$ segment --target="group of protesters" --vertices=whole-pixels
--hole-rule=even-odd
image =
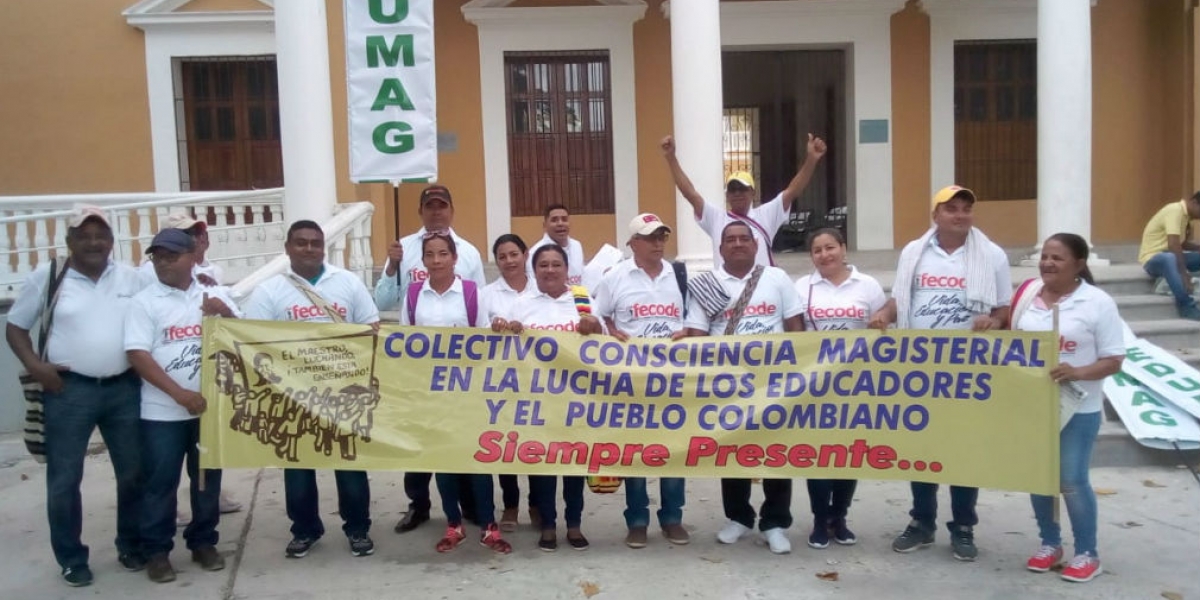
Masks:
[[[545,208],[543,237],[532,245],[513,233],[499,236],[490,246],[500,277],[487,283],[479,250],[453,230],[454,204],[449,188],[431,184],[419,194],[421,229],[392,243],[373,295],[358,276],[325,262],[325,235],[315,221],[296,221],[286,230],[287,271],[260,284],[239,308],[205,259],[206,226],[184,216],[155,235],[148,248],[150,266],[143,272],[112,261],[113,231],[102,210],[82,207],[68,223],[68,260],[40,266],[30,275],[8,317],[7,340],[28,372],[44,387],[48,515],[52,548],[67,585],[89,585],[93,577],[81,538],[83,462],[91,432],[98,426],[112,458],[118,493],[116,545],[122,567],[163,583],[176,577],[168,556],[173,548],[181,467],[190,477],[191,520],[182,534],[192,559],[207,571],[225,567],[217,550],[221,471],[199,469],[199,416],[206,408],[199,381],[201,322],[206,317],[379,325],[381,311],[398,311],[400,325],[490,328],[493,332],[562,331],[621,340],[866,329],[1058,330],[1063,339],[1054,381],[1082,390],[1083,401],[1061,431],[1061,491],[1076,539],[1062,578],[1087,582],[1101,572],[1096,544],[1097,506],[1087,475],[1091,449],[1099,429],[1103,378],[1119,370],[1124,348],[1114,300],[1092,285],[1086,240],[1074,234],[1056,233],[1041,244],[1040,277],[1021,284],[1014,296],[1006,253],[974,226],[975,193],[963,187],[947,186],[932,197],[930,229],[902,249],[890,298],[877,280],[847,263],[847,240],[839,229],[818,229],[808,237],[813,270],[797,279],[775,265],[770,244],[826,152],[824,140],[809,135],[804,161],[783,192],[756,206],[755,178],[741,171],[727,176],[724,204],[701,196],[677,162],[672,137],[660,144],[673,180],[714,245],[713,270],[689,277],[663,255],[673,228],[656,214],[639,214],[627,226],[630,257],[610,269],[592,291],[581,286],[584,249],[570,234],[570,212],[562,204]],[[464,521],[477,525],[481,545],[504,555],[514,547],[502,534],[517,531],[522,493],[517,476],[499,475],[502,501],[497,519],[493,475],[409,472],[403,476],[408,508],[393,530],[411,532],[431,519],[431,484],[436,484],[447,527],[434,550],[452,552],[467,538]],[[751,479],[721,479],[722,503],[728,523],[715,534],[718,543],[733,544],[757,528],[772,553],[790,553],[792,479],[763,479],[764,502],[757,510],[751,503]],[[856,481],[808,479],[812,526],[806,543],[815,549],[858,541],[847,524]],[[284,490],[292,537],[284,552],[288,558],[303,558],[324,534],[314,470],[284,470]],[[338,510],[352,556],[372,555],[369,476],[362,470],[336,470]],[[935,543],[939,485],[913,481],[910,521],[891,545],[904,554]],[[544,552],[558,549],[558,476],[528,476],[527,512]],[[977,488],[951,486],[950,546],[955,559],[974,561]],[[1045,572],[1065,561],[1053,497],[1032,496],[1041,544],[1026,566]],[[669,544],[688,544],[691,536],[683,524],[685,479],[662,476],[657,521]],[[650,507],[646,478],[625,477],[627,546],[640,549],[649,543]],[[585,483],[583,476],[562,476],[566,543],[577,551],[590,547],[582,529]],[[30,334],[43,319],[50,323],[41,349]]]

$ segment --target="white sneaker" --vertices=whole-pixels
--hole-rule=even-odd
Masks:
[[[775,554],[787,554],[791,552],[791,544],[785,533],[784,528],[773,528],[762,532],[762,537],[767,543],[771,552]]]
[[[717,538],[720,543],[729,544],[735,543],[744,535],[751,530],[739,522],[731,520],[717,533]]]

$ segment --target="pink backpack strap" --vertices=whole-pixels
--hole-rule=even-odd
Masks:
[[[474,327],[478,316],[478,295],[477,286],[474,281],[466,279],[462,279],[464,298],[468,320],[467,327]]]
[[[421,282],[411,282],[406,291],[406,300],[408,320],[410,325],[415,325],[415,316],[417,303],[423,283]]]

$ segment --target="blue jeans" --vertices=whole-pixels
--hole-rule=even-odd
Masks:
[[[1101,423],[1101,412],[1076,413],[1060,433],[1060,487],[1075,539],[1075,555],[1086,554],[1097,556],[1097,529],[1098,515],[1097,500],[1089,479],[1089,468],[1092,449]],[[1054,518],[1054,497],[1032,494],[1031,501],[1043,545],[1062,546],[1060,525]]]
[[[188,549],[193,550],[207,546],[215,546],[218,541],[219,503],[221,480],[221,470],[205,470],[205,489],[200,491],[199,466],[199,418],[181,421],[141,421],[142,464],[144,493],[141,525],[142,549],[147,556],[168,553],[173,549],[176,530],[177,492],[181,477],[181,466],[185,466],[188,474],[192,517],[183,534]]]
[[[1149,259],[1142,267],[1150,276],[1163,277],[1170,288],[1176,304],[1180,309],[1196,305],[1195,299],[1187,293],[1184,282],[1178,269],[1175,255],[1170,252],[1160,252]],[[1200,272],[1200,252],[1182,252],[1188,273]]]
[[[452,525],[462,525],[464,509],[459,508],[462,497],[470,494],[475,501],[462,504],[469,508],[474,508],[476,520],[479,526],[485,528],[495,522],[494,485],[491,474],[453,474],[437,473],[435,479],[442,502],[442,507],[448,523]]]
[[[285,469],[284,477],[287,515],[292,522],[291,533],[296,538],[318,539],[324,535],[325,530],[319,513],[317,484],[315,471],[310,469]],[[370,493],[367,473],[363,471],[334,470],[337,489],[339,514],[343,520],[343,531],[348,537],[366,536],[371,524],[369,513]]]
[[[132,369],[121,375],[100,380],[70,373],[62,373],[64,386],[59,393],[44,392],[45,441],[47,468],[47,510],[52,548],[58,563],[63,568],[84,566],[89,562],[89,548],[81,542],[82,518],[81,486],[89,440],[94,429],[99,427],[110,456],[117,484],[117,536],[115,542],[119,554],[141,552],[139,525],[142,498],[139,433],[141,381]]]
[[[659,480],[660,486],[661,508],[656,512],[660,526],[680,524],[682,520],[682,509],[685,504],[685,478],[663,477]],[[626,491],[626,508],[624,515],[628,528],[649,526],[649,502],[646,477],[631,477],[624,480]]]
[[[539,511],[542,530],[555,530],[557,517],[556,496],[558,477],[530,475],[529,479],[531,496],[533,500],[533,504]],[[581,476],[563,476],[563,499],[565,504],[564,517],[567,528],[577,528],[581,526],[584,497],[585,478]]]
[[[911,518],[919,522],[923,528],[929,531],[935,531],[937,527],[936,523],[938,506],[937,502],[938,484],[919,482],[911,482],[911,488],[913,499],[913,507],[910,513]],[[951,485],[950,490],[951,504],[953,521],[949,522],[947,526],[965,526],[972,527],[979,523],[975,508],[978,496],[978,488]]]

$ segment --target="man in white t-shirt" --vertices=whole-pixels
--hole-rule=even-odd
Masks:
[[[284,247],[291,264],[288,272],[271,277],[257,287],[246,305],[245,316],[249,319],[321,323],[336,322],[326,310],[337,312],[345,323],[376,325],[379,321],[378,312],[370,293],[358,276],[325,262],[325,239],[321,227],[313,221],[302,220],[292,224],[287,233]],[[325,532],[319,511],[317,482],[312,469],[285,469],[284,475],[287,513],[292,522],[291,531],[293,538],[286,548],[286,557],[302,558]],[[365,556],[374,553],[374,545],[368,534],[371,523],[369,512],[370,494],[367,473],[363,471],[336,470],[335,474],[340,511],[352,556]],[[321,307],[301,289],[307,285],[323,302]]]
[[[755,264],[757,244],[751,225],[735,220],[725,226],[720,234],[723,265],[711,273],[694,278],[689,285],[689,306],[685,323],[689,335],[726,335],[731,328],[733,336],[803,331],[802,313],[792,282],[782,269]],[[729,522],[717,535],[718,541],[728,544],[734,543],[753,528],[757,516],[759,528],[773,554],[788,554],[792,548],[784,531],[792,524],[791,505],[792,479],[763,479],[762,484],[765,499],[758,516],[750,503],[751,480],[746,478],[721,479],[723,507]],[[753,282],[752,293],[746,302],[740,302],[745,290]],[[734,310],[740,304],[744,306],[739,315]],[[718,289],[718,296],[712,293],[713,288]]]
[[[771,200],[754,207],[755,182],[751,174],[741,171],[730,174],[726,179],[725,197],[729,208],[705,200],[696,189],[677,160],[673,136],[668,136],[661,141],[661,148],[670,169],[676,187],[692,207],[698,224],[712,238],[714,268],[720,267],[722,259],[720,253],[720,234],[728,223],[735,220],[743,221],[750,225],[757,245],[756,264],[776,266],[771,250],[773,239],[780,226],[786,222],[794,200],[804,191],[812,177],[818,163],[826,151],[826,144],[822,139],[809,133],[805,160],[786,188]]]
[[[958,186],[947,186],[934,195],[932,202],[933,227],[919,239],[909,243],[901,253],[892,299],[871,319],[870,326],[883,330],[897,322],[900,328],[985,331],[1002,329],[1006,326],[1012,293],[1011,275],[1006,253],[973,226],[973,208],[977,198],[972,191]],[[934,543],[936,528],[938,484],[912,481],[913,506],[910,512],[912,520],[903,533],[893,541],[893,550],[907,553]],[[964,561],[974,561],[978,553],[973,538],[973,528],[978,522],[976,507],[978,487],[950,486],[953,520],[948,525],[954,558]],[[994,287],[994,293],[984,301],[976,290]],[[978,273],[979,282],[970,280],[972,270]]]
[[[567,259],[568,277],[567,281],[568,285],[580,285],[585,264],[586,263],[581,243],[577,240],[570,237],[569,211],[563,204],[553,204],[545,209],[543,225],[544,236],[529,249],[527,263],[527,271],[532,275],[533,271],[532,258],[535,251],[546,244],[555,243],[566,251]]]
[[[419,215],[422,221],[421,229],[389,245],[388,258],[383,267],[383,273],[376,284],[374,292],[375,305],[382,311],[395,310],[400,304],[402,291],[407,290],[410,283],[424,281],[428,276],[422,261],[422,242],[426,231],[447,230],[454,240],[458,255],[455,272],[459,277],[473,281],[481,288],[486,285],[481,256],[477,248],[464,238],[459,237],[452,228],[454,212],[450,191],[444,185],[430,185],[420,194]]]
[[[113,232],[102,210],[95,207],[81,207],[70,217],[65,240],[69,254],[64,265],[61,255],[55,265],[61,274],[53,276],[58,294],[43,355],[35,347],[30,332],[48,317],[45,305],[52,278],[50,262],[41,263],[26,279],[9,312],[6,341],[27,372],[44,387],[44,411],[47,507],[51,546],[65,584],[75,587],[90,585],[94,579],[88,563],[89,548],[82,543],[83,505],[80,488],[90,439],[95,429],[100,428],[115,472],[118,562],[129,572],[144,568],[138,521],[141,511],[139,420],[141,380],[131,368],[122,343],[127,311],[143,285],[134,267],[112,262]]]
[[[595,292],[596,314],[604,320],[610,334],[624,342],[631,338],[679,339],[685,335],[683,328],[683,295],[672,265],[663,258],[664,248],[672,230],[655,215],[647,213],[636,216],[629,225],[630,237],[628,242],[634,258],[619,263],[606,274]],[[685,503],[685,480],[681,477],[659,477],[661,506],[657,516],[665,538],[673,544],[687,544],[691,537],[682,525],[682,510]],[[625,481],[626,493],[626,509],[624,513],[628,529],[625,544],[632,548],[646,547],[649,521],[647,483],[645,477],[626,477]]]
[[[124,346],[131,364],[143,380],[141,403],[142,472],[144,491],[141,523],[142,547],[147,559],[146,571],[150,580],[161,584],[176,579],[168,556],[174,545],[178,487],[183,466],[189,476],[192,519],[182,534],[194,560],[205,571],[223,570],[225,562],[217,551],[221,470],[204,470],[204,486],[199,481],[199,416],[206,408],[205,399],[200,395],[201,323],[203,316],[236,317],[235,305],[226,288],[201,286],[192,274],[197,258],[194,238],[183,229],[167,228],[155,235],[147,252],[158,280],[134,297],[125,329]]]

